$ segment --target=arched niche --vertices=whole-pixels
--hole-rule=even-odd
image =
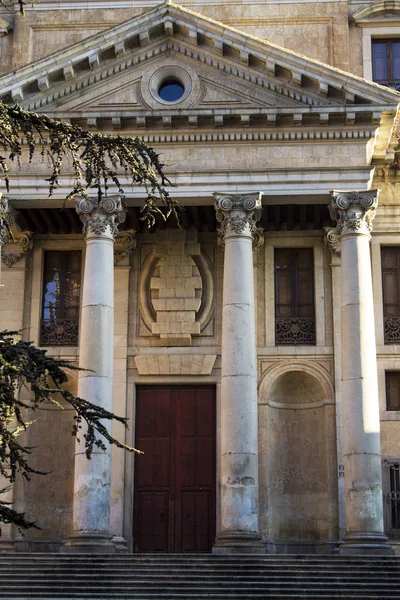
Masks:
[[[325,553],[332,551],[338,536],[337,485],[337,471],[334,394],[332,383],[327,372],[322,368],[304,362],[296,365],[281,364],[267,373],[261,384],[259,393],[260,409],[260,478],[261,531],[267,542],[267,550],[274,553],[317,552]]]

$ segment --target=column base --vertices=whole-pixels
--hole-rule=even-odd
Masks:
[[[391,546],[387,543],[388,539],[386,535],[382,533],[352,533],[345,536],[344,535],[343,542],[340,546],[339,553],[341,555],[394,555],[395,553]]]
[[[0,538],[0,553],[14,553],[15,551],[14,543],[12,539],[10,538]]]
[[[113,544],[115,548],[115,552],[118,553],[129,553],[129,550],[127,542],[124,537],[120,536],[114,536],[111,541]]]
[[[261,541],[261,536],[257,534],[249,534],[242,532],[232,532],[228,533],[223,533],[218,536],[212,549],[212,553],[221,555],[228,554],[265,554],[265,546]]]
[[[103,554],[111,554],[116,552],[116,548],[111,539],[112,536],[104,533],[86,532],[73,532],[69,537],[68,541],[65,544],[60,550],[61,553],[74,553],[95,554],[99,553]]]

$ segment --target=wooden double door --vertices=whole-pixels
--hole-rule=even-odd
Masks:
[[[215,538],[215,459],[216,453],[215,434],[216,428],[215,391],[213,387],[197,386],[143,387],[137,389],[135,446],[145,453],[135,458],[134,523],[133,533],[137,552],[210,552]]]

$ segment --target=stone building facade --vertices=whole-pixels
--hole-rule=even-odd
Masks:
[[[76,205],[62,206],[73,179],[65,171],[58,191],[49,199],[45,178],[48,166],[40,156],[12,173],[8,201],[15,211],[15,242],[2,247],[1,328],[16,329],[51,353],[89,369],[70,381],[71,389],[131,420],[128,432],[115,423],[113,434],[145,452],[136,456],[114,448],[87,461],[70,434],[73,412],[50,406],[41,407],[25,437],[35,449],[34,464],[52,475],[16,482],[11,494],[16,506],[43,527],[24,536],[4,527],[1,548],[21,551],[302,552],[392,553],[400,536],[400,229],[399,162],[396,154],[400,73],[400,5],[399,1],[326,0],[183,0],[178,4],[148,0],[41,0],[22,17],[14,8],[0,10],[0,99],[97,131],[138,135],[160,152],[176,198],[185,206],[180,228],[161,219],[148,231],[139,217],[145,190],[127,188],[125,208],[115,190],[101,203],[76,199]]]

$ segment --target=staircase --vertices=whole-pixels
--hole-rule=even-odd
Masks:
[[[65,598],[98,600],[115,599],[195,600],[205,598],[212,600],[271,598],[279,600],[296,599],[383,599],[400,600],[400,558],[390,557],[345,557],[320,555],[242,555],[232,556],[194,555],[160,555],[152,554],[120,555],[0,554],[0,598],[11,600],[43,599],[60,600]]]

